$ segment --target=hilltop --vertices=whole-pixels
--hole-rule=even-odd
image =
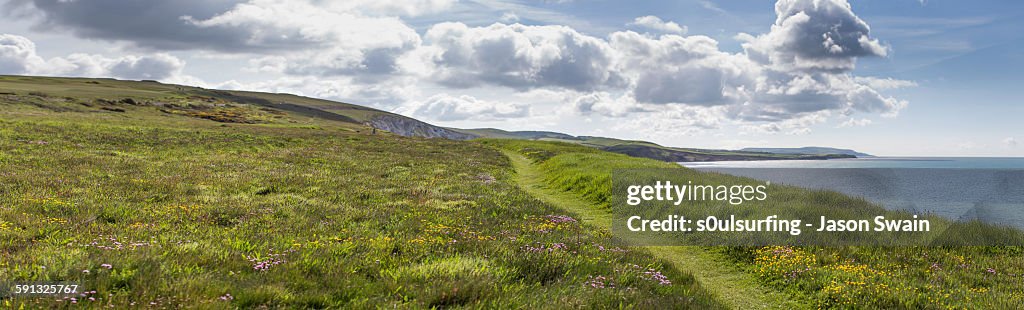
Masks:
[[[0,76],[0,95],[46,98],[50,105],[39,105],[57,111],[89,111],[109,113],[124,113],[127,108],[142,109],[211,120],[223,123],[274,123],[280,121],[284,113],[297,117],[345,123],[371,131],[380,130],[407,137],[442,138],[453,140],[467,140],[481,138],[496,138],[567,142],[627,155],[672,162],[739,160],[821,159],[848,158],[858,155],[841,150],[827,153],[826,148],[782,150],[775,152],[744,149],[738,151],[669,147],[650,142],[590,136],[575,136],[557,132],[535,131],[507,131],[493,128],[473,129],[445,128],[404,116],[359,105],[287,94],[218,90],[160,83],[155,81],[130,81],[110,79]],[[62,98],[71,104],[59,104]]]
[[[518,131],[506,131],[498,129],[489,128],[485,129],[454,129],[461,132],[487,138],[514,139],[571,143],[595,148],[610,152],[669,162],[737,161],[772,160],[820,160],[846,158],[853,158],[857,156],[840,152],[770,152],[743,150],[722,150],[672,147],[664,146],[652,142],[635,140],[627,140],[603,137],[587,136],[574,136],[562,133],[552,132]]]
[[[825,147],[802,147],[800,148],[745,148],[740,151],[770,153],[779,154],[812,154],[816,155],[837,154],[848,155],[855,156],[859,158],[863,158],[876,157],[869,154],[863,153],[848,149],[844,149]]]
[[[288,94],[217,90],[161,83],[154,81],[130,81],[110,79],[9,76],[0,76],[0,95],[44,98],[53,105],[38,105],[58,111],[85,111],[119,113],[125,112],[126,108],[155,110],[167,114],[175,114],[207,119],[223,123],[274,123],[281,120],[283,112],[297,117],[318,119],[374,128],[409,137],[442,138],[457,140],[468,140],[476,137],[400,115],[354,104],[311,98]],[[68,105],[59,105],[60,98],[72,104]]]

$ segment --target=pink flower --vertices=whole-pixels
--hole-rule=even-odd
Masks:
[[[112,265],[110,264],[101,264],[101,267],[104,268],[108,269],[112,269]]]

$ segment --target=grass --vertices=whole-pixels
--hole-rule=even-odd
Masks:
[[[705,257],[723,259],[717,264],[734,265],[756,279],[758,284],[787,293],[807,306],[826,308],[909,308],[940,309],[1016,308],[1024,304],[1024,252],[1020,247],[1000,246],[892,247],[870,246],[774,246],[770,247],[702,247]],[[550,195],[566,194],[586,203],[591,211],[578,211],[607,229],[611,216],[608,210],[611,170],[626,168],[659,168],[671,165],[650,160],[625,157],[621,155],[596,152],[589,148],[565,143],[495,140],[483,142],[529,160],[527,168],[541,174],[534,177],[541,188],[556,192]],[[795,210],[811,208],[818,203],[833,203],[861,208],[879,208],[864,201],[829,192],[805,190],[784,186],[780,191],[784,199],[777,208]],[[678,174],[739,184],[746,181],[741,178],[702,172],[675,166]],[[722,288],[708,282],[723,279],[709,279],[701,283],[729,301],[727,294],[740,294],[755,287],[741,281],[738,287]],[[654,250],[654,254],[671,257],[687,247],[668,247]],[[970,229],[1003,231],[982,225]],[[715,266],[705,261],[705,265],[691,265],[696,268]],[[561,201],[574,201],[571,197]]]
[[[723,264],[728,258],[702,247],[649,247],[645,249],[658,257],[666,260],[678,269],[692,272],[701,285],[732,309],[761,309],[778,308],[803,309],[808,307],[788,295],[773,288],[760,285],[757,278],[730,264]],[[548,187],[545,175],[530,159],[518,152],[507,150],[503,152],[510,158],[517,172],[517,181],[524,190],[541,200],[577,213],[583,221],[592,223],[596,226],[607,231],[611,224],[612,218],[611,214],[607,209],[595,208],[595,204],[582,199],[566,190]],[[622,164],[633,160],[623,158]],[[650,161],[655,165],[660,165],[665,163]],[[500,141],[501,144],[519,142]],[[548,146],[558,146],[552,143]],[[621,155],[609,154],[616,157]]]
[[[720,308],[725,307],[688,274],[642,250],[630,250],[604,232],[574,219],[579,216],[541,201],[519,188],[508,158],[481,143],[406,138],[384,133],[375,134],[356,124],[315,119],[284,111],[269,111],[243,103],[210,102],[202,108],[174,105],[181,113],[167,113],[152,105],[109,104],[125,112],[102,110],[96,100],[60,93],[58,83],[43,94],[0,95],[0,224],[0,282],[66,281],[79,283],[88,291],[85,296],[48,297],[0,297],[3,308],[73,307],[326,308]],[[208,108],[231,109],[252,122],[231,122],[188,114]],[[135,102],[188,100],[143,89]]]
[[[153,83],[105,80],[0,77],[0,177],[0,282],[67,281],[81,283],[88,291],[85,296],[0,298],[4,308],[114,307],[195,308],[796,308],[1017,308],[1024,303],[1024,252],[1018,247],[636,247],[609,234],[612,169],[663,168],[679,174],[736,183],[736,177],[701,173],[669,163],[629,157],[574,144],[517,140],[450,141],[407,138],[370,130],[362,124],[298,109],[254,104],[251,97],[337,111],[355,110],[345,116],[357,120],[377,111],[278,94],[225,93]],[[786,187],[777,207],[793,211],[819,203],[836,203],[857,208],[880,208],[842,195]]]

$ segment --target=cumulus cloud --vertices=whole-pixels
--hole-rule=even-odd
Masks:
[[[123,78],[132,79],[140,79],[159,80],[168,78],[177,73],[184,67],[185,63],[179,59],[173,56],[165,54],[157,54],[150,56],[142,57],[132,56],[128,56],[117,59],[105,60],[109,63],[104,66],[108,68],[111,75]]]
[[[187,26],[198,27],[197,31],[232,31],[241,39],[224,44],[241,44],[242,47],[262,50],[271,49],[287,49],[343,46],[351,49],[390,48],[402,47],[420,39],[414,30],[404,24],[400,19],[392,17],[370,17],[362,15],[357,11],[335,10],[330,6],[325,7],[309,1],[251,0],[237,5],[227,11],[205,19],[186,15],[179,17]]]
[[[693,107],[678,105],[671,106],[663,106],[658,111],[640,112],[640,117],[625,118],[613,125],[611,129],[617,131],[634,133],[646,139],[663,139],[669,137],[681,137],[699,134],[718,129],[728,120],[723,107]]]
[[[661,104],[676,103],[703,106],[723,105],[737,102],[743,99],[739,87],[754,82],[755,65],[740,56],[723,52],[718,49],[717,41],[705,36],[684,36],[670,35],[653,38],[630,31],[614,33],[610,35],[610,44],[621,56],[618,69],[630,78],[634,85],[632,92],[636,100],[640,102]]]
[[[488,84],[521,89],[556,87],[577,90],[592,90],[622,82],[613,68],[613,55],[606,41],[581,34],[571,28],[563,26],[529,26],[518,24],[509,25],[497,23],[487,27],[470,27],[461,23],[441,23],[430,28],[425,35],[425,40],[433,51],[431,61],[437,66],[434,74],[443,85],[459,88],[474,87]]]
[[[481,100],[471,96],[453,96],[446,94],[437,94],[423,101],[410,102],[397,110],[399,113],[415,117],[420,117],[432,120],[441,121],[488,120],[515,118],[521,118],[529,115],[530,110],[527,105],[503,103]]]
[[[10,11],[34,11],[40,18],[36,21],[39,28],[69,31],[80,37],[130,42],[138,46],[163,50],[203,49],[232,52],[262,52],[271,49],[286,50],[313,47],[345,39],[346,44],[397,45],[393,42],[407,40],[411,30],[398,18],[388,16],[413,16],[440,12],[450,7],[456,0],[342,0],[154,0],[150,1],[116,0],[78,1],[56,0],[8,0],[4,8]]]
[[[185,62],[171,55],[158,53],[153,55],[141,56],[126,56],[110,58],[101,55],[79,54],[73,54],[63,57],[44,59],[37,54],[35,43],[25,37],[8,34],[0,34],[0,74],[19,74],[65,76],[102,77],[112,77],[128,79],[134,79],[165,80],[180,75]]]
[[[501,21],[507,23],[514,23],[520,21],[520,17],[516,14],[513,12],[504,12],[500,18]]]
[[[351,77],[339,77],[327,79],[310,76],[286,76],[284,77],[254,82],[240,82],[233,80],[212,86],[219,89],[254,91],[276,93],[286,93],[371,106],[385,110],[391,110],[405,103],[421,97],[419,91],[413,86],[415,81],[408,77],[389,80],[371,84],[360,83]]]
[[[631,83],[628,90],[639,103],[712,107],[723,106],[730,119],[757,122],[780,122],[830,112],[848,116],[857,113],[876,113],[892,117],[908,105],[906,101],[883,95],[882,90],[916,86],[913,82],[888,78],[856,77],[851,72],[858,57],[886,56],[886,49],[870,37],[868,25],[853,13],[845,0],[780,0],[776,7],[779,17],[769,33],[758,36],[740,35],[739,39],[745,42],[743,53],[723,52],[714,39],[704,36],[661,35],[656,37],[629,31],[611,33],[608,39],[611,47],[617,52],[619,71]]]
[[[744,44],[741,52],[722,51],[717,40],[702,35],[687,35],[685,26],[653,16],[638,17],[629,25],[654,31],[620,31],[598,38],[561,25],[521,25],[512,13],[502,17],[503,22],[477,28],[456,22],[434,24],[421,34],[406,24],[404,17],[443,12],[456,0],[360,0],[346,1],[324,0],[157,0],[144,2],[124,0],[69,1],[64,0],[8,0],[7,8],[36,12],[39,29],[67,31],[79,37],[129,42],[135,46],[159,50],[196,50],[213,53],[250,56],[249,69],[280,75],[264,82],[224,84],[254,90],[290,92],[392,108],[401,107],[415,116],[436,113],[440,119],[519,117],[526,106],[480,100],[455,93],[468,88],[558,92],[572,98],[557,101],[576,113],[620,119],[633,114],[647,117],[660,110],[680,117],[658,119],[694,127],[713,128],[723,121],[751,122],[752,128],[765,132],[802,133],[828,116],[844,127],[870,123],[862,114],[897,115],[909,102],[886,95],[883,91],[916,86],[914,82],[882,77],[859,77],[852,73],[859,58],[888,56],[888,48],[871,35],[869,25],[854,13],[847,0],[779,0],[775,7],[777,18],[768,33],[736,36]],[[93,74],[152,79],[177,75],[184,63],[169,55],[108,58],[92,55],[74,55],[51,59],[39,58],[31,41],[3,37],[0,49],[0,71]],[[422,100],[421,90],[440,86],[428,94],[453,93]],[[685,112],[707,118],[704,122],[681,116]]]
[[[681,26],[677,23],[669,21],[665,21],[656,16],[649,15],[647,16],[638,17],[632,22],[629,25],[637,26],[661,32],[668,33],[683,34],[687,32],[687,27]]]
[[[867,23],[855,15],[850,4],[845,0],[779,0],[775,6],[776,20],[768,33],[755,37],[749,35],[741,36],[746,42],[743,47],[755,59],[779,67],[803,70],[852,70],[857,57],[876,56],[886,56],[888,51],[878,40],[870,37],[870,28]]]
[[[1002,141],[1004,145],[1005,146],[1009,148],[1016,148],[1018,145],[1018,141],[1013,137],[1008,137]]]
[[[37,28],[55,31],[67,31],[74,35],[85,38],[126,41],[139,46],[164,50],[190,49],[199,47],[214,48],[221,50],[237,50],[245,46],[247,36],[239,34],[237,30],[227,29],[207,29],[203,31],[181,19],[182,16],[193,16],[199,19],[207,19],[230,9],[240,1],[213,0],[163,0],[149,1],[113,0],[86,1],[44,0],[8,0],[4,8],[11,11],[31,12],[38,16],[35,22]]]
[[[125,0],[80,1],[47,0],[11,0],[5,7],[35,10],[40,16],[37,20],[39,28],[66,31],[80,37],[128,42],[139,47],[157,50],[189,50],[272,55],[260,59],[261,67],[278,69],[285,74],[329,76],[390,74],[397,71],[397,59],[420,44],[420,36],[397,16],[414,16],[442,11],[450,6],[455,0],[425,0],[409,1],[387,0],[355,0],[341,1],[319,0],[262,0],[232,1],[163,0],[142,2]]]
[[[356,11],[372,15],[407,16],[413,17],[418,16],[443,12],[451,8],[458,0],[328,0],[320,2],[333,10],[348,11]]]
[[[575,112],[584,115],[589,115],[594,114],[613,117],[620,117],[639,112],[651,112],[652,110],[646,109],[629,96],[623,96],[615,98],[610,94],[606,92],[597,92],[579,96],[572,101],[572,107]]]
[[[31,72],[44,65],[44,60],[36,54],[36,46],[32,41],[24,37],[7,34],[0,34],[0,73],[17,74]]]

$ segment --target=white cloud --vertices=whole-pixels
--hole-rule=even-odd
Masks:
[[[851,118],[846,121],[840,124],[838,127],[842,128],[847,127],[863,127],[872,124],[872,120],[866,118],[862,119]]]
[[[572,107],[574,111],[582,115],[588,115],[595,114],[613,117],[621,117],[638,112],[649,112],[650,110],[645,109],[630,96],[622,96],[614,99],[612,95],[606,92],[596,92],[579,96],[572,101]]]
[[[1008,137],[1002,141],[1004,145],[1005,146],[1009,148],[1016,148],[1018,145],[1018,141],[1013,137]]]
[[[628,25],[638,26],[657,31],[666,33],[683,34],[687,32],[687,27],[681,26],[677,23],[670,21],[665,21],[656,16],[650,15],[646,16],[638,17]]]
[[[723,52],[718,49],[717,41],[705,36],[691,36],[665,35],[657,38],[653,38],[630,31],[612,33],[609,40],[612,47],[620,55],[619,68],[633,83],[631,91],[638,102],[663,104],[668,103],[680,103],[701,106],[725,105],[742,101],[741,86],[754,82],[757,68],[755,64],[738,55]]]
[[[617,132],[626,132],[637,135],[643,139],[662,140],[669,138],[679,138],[703,134],[707,134],[707,131],[718,129],[727,121],[727,117],[722,107],[714,107],[708,108],[679,105],[663,105],[658,111],[646,112],[641,112],[634,117],[618,119],[611,129]]]
[[[309,1],[251,0],[235,5],[232,9],[207,19],[200,19],[189,16],[180,17],[187,23],[201,28],[224,29],[231,29],[244,38],[247,46],[266,48],[289,48],[344,47],[351,49],[400,48],[414,42],[418,43],[419,37],[413,29],[404,24],[403,20],[393,17],[369,17],[340,2],[331,2],[325,7]]]
[[[530,111],[528,105],[503,103],[481,100],[468,95],[458,96],[451,96],[447,94],[437,94],[423,101],[417,101],[411,102],[399,108],[397,112],[409,116],[439,121],[488,120],[493,120],[524,117],[529,115]]]
[[[501,21],[507,23],[514,23],[520,21],[520,17],[516,14],[513,12],[504,12],[500,18]]]
[[[495,85],[521,89],[552,87],[579,90],[592,90],[620,82],[619,78],[613,70],[613,57],[606,41],[581,34],[571,28],[563,26],[529,26],[518,24],[509,25],[497,23],[487,27],[469,27],[461,23],[441,23],[430,28],[425,35],[425,40],[433,50],[432,62],[438,67],[433,75],[441,83],[450,87],[463,88],[487,85]]]
[[[36,46],[32,41],[24,37],[7,34],[0,34],[0,74],[19,74],[31,72],[44,65],[45,61],[36,54]]]
[[[300,77],[290,76],[280,78],[248,83],[231,80],[214,86],[218,88],[233,90],[243,90],[276,93],[286,93],[371,106],[385,110],[391,110],[404,103],[409,102],[421,96],[419,89],[413,86],[415,81],[408,77],[398,78],[371,84],[361,83],[350,77],[323,78],[308,76]]]
[[[637,17],[630,25],[655,30],[648,34],[622,30],[601,38],[585,34],[569,26],[506,24],[518,20],[517,11],[530,19],[573,25],[565,16],[539,18],[529,7],[497,1],[483,1],[478,4],[494,8],[488,18],[504,11],[503,22],[478,28],[451,22],[434,24],[422,35],[405,23],[404,17],[439,13],[451,8],[454,0],[399,1],[395,0],[237,0],[218,2],[191,0],[154,0],[143,17],[138,8],[122,0],[87,3],[81,1],[23,0],[20,7],[32,7],[41,13],[40,29],[62,29],[80,37],[129,42],[136,46],[159,50],[194,50],[203,53],[251,58],[247,69],[272,76],[268,81],[222,84],[234,88],[295,93],[392,109],[402,107],[412,114],[455,120],[478,112],[482,118],[520,117],[524,105],[503,103],[460,95],[478,95],[499,90],[518,92],[551,91],[567,98],[551,100],[576,113],[613,119],[657,117],[661,129],[678,129],[675,124],[706,129],[732,121],[761,131],[800,134],[831,117],[840,126],[867,125],[866,115],[895,116],[909,103],[882,93],[886,90],[916,86],[914,82],[882,77],[857,77],[852,72],[859,57],[885,57],[889,50],[870,34],[870,27],[853,12],[847,0],[779,0],[774,9],[778,15],[769,32],[757,35],[741,34],[736,37],[743,42],[743,52],[724,52],[715,39],[699,35],[685,36],[686,27],[654,16]],[[167,54],[117,57],[78,54],[48,59],[39,58],[31,41],[4,36],[0,42],[0,70],[49,74],[88,75],[191,81],[180,72],[185,63]],[[103,21],[117,19],[116,28]],[[668,118],[652,111],[667,111]]]
[[[845,0],[780,0],[775,4],[776,21],[768,33],[756,37],[748,35],[739,37],[747,41],[743,46],[752,59],[784,69],[806,70],[845,71],[853,69],[857,57],[874,56],[887,56],[888,50],[878,40],[870,37],[870,26],[853,13],[851,5]]]
[[[63,57],[56,57],[46,60],[38,55],[34,42],[25,37],[8,34],[0,34],[0,74],[18,74],[59,76],[112,77],[139,80],[166,80],[180,76],[185,62],[171,55],[160,53],[144,56],[124,56],[111,58],[100,55],[80,54],[73,54]]]
[[[858,83],[862,84],[877,90],[896,89],[915,87],[919,85],[916,82],[912,81],[889,78],[863,77],[855,77],[854,80]]]
[[[443,12],[451,8],[458,0],[329,0],[324,2],[329,9],[340,11],[356,11],[372,15],[408,16],[412,17]]]
[[[173,56],[166,54],[154,54],[156,55],[142,57],[132,56],[127,56],[111,60],[104,60],[111,75],[123,78],[140,80],[144,79],[153,80],[159,80],[168,78],[181,72],[182,68],[185,66],[185,62]]]

